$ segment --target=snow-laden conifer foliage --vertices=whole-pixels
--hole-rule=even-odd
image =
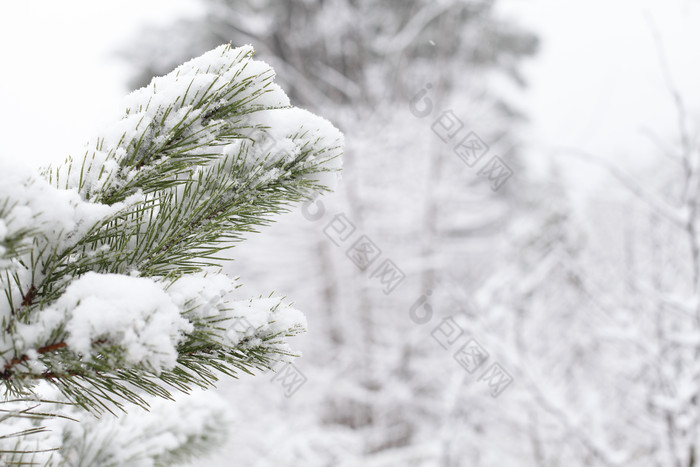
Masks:
[[[127,407],[128,403],[144,405],[148,396],[169,397],[169,391],[211,386],[220,372],[229,375],[264,367],[293,355],[284,340],[305,330],[305,317],[280,298],[270,297],[243,300],[236,296],[237,280],[219,273],[219,252],[272,220],[271,216],[316,193],[333,188],[341,165],[342,135],[327,120],[291,106],[286,94],[273,82],[274,72],[267,64],[252,59],[253,48],[221,46],[187,63],[128,96],[125,117],[87,145],[85,154],[38,175],[0,161],[0,283],[4,293],[0,301],[1,322],[0,363],[7,396],[22,400],[30,397],[37,383],[53,385],[65,401],[98,413]]]

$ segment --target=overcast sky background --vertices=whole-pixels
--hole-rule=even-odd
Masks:
[[[551,153],[554,148],[573,148],[611,161],[631,171],[649,161],[657,149],[645,133],[651,132],[670,144],[677,143],[678,133],[677,113],[664,74],[664,68],[681,95],[695,124],[690,129],[699,128],[700,86],[700,0],[592,0],[588,1],[526,0],[506,0],[502,9],[509,15],[537,32],[542,39],[542,48],[538,58],[525,66],[532,87],[520,97],[531,122],[526,136],[530,158],[537,158]],[[592,182],[600,174],[584,171],[585,166],[577,165],[576,170],[571,171],[574,181]]]
[[[700,99],[700,1],[694,0],[504,0],[501,10],[542,37],[541,55],[525,67],[532,87],[518,99],[531,120],[526,136],[530,158],[543,157],[556,147],[572,147],[629,165],[643,162],[654,149],[641,130],[648,129],[671,142],[676,134],[675,111],[669,94],[664,91],[664,77],[652,28],[659,30],[669,70],[691,111],[697,115]],[[167,23],[177,16],[197,14],[199,9],[195,0],[107,1],[65,0],[61,2],[36,1],[4,3],[0,11],[0,47],[3,71],[0,75],[0,137],[3,141],[0,157],[22,160],[34,166],[62,160],[69,154],[77,154],[87,139],[121,114],[120,98],[126,93],[127,66],[118,60],[115,51],[144,25]]]

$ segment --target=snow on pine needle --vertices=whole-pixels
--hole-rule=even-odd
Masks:
[[[42,403],[41,408],[55,415],[50,417],[37,412],[37,403],[15,401],[0,403],[0,412],[6,415],[8,410],[14,410],[21,416],[14,416],[10,425],[0,416],[0,450],[3,465],[79,466],[112,466],[149,467],[180,464],[198,456],[205,455],[208,450],[224,441],[226,436],[225,428],[233,423],[233,414],[226,408],[226,401],[215,393],[196,390],[187,395],[178,394],[174,400],[151,399],[148,411],[137,408],[117,418],[109,416],[97,418],[72,405],[47,401]],[[19,430],[32,436],[12,436],[13,430]],[[55,391],[47,390],[46,392],[55,396]]]
[[[341,166],[343,135],[325,119],[291,106],[286,94],[273,82],[274,72],[267,64],[254,60],[252,47],[232,48],[226,44],[188,62],[127,97],[125,116],[87,145],[84,155],[37,175],[0,161],[0,285],[4,291],[0,304],[3,332],[0,341],[0,363],[7,394],[20,399],[29,397],[40,382],[55,387],[66,401],[96,412],[122,410],[128,404],[146,405],[147,396],[170,398],[170,391],[212,386],[221,374],[234,376],[239,372],[268,368],[295,355],[285,340],[306,330],[305,317],[279,296],[248,298],[237,296],[238,281],[221,273],[219,252],[271,221],[273,215],[287,211],[291,205],[334,188]]]

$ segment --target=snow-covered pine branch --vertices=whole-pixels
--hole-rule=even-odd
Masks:
[[[274,73],[268,65],[252,59],[253,48],[222,46],[184,64],[129,96],[124,118],[89,145],[84,157],[45,171],[41,177],[0,161],[0,282],[5,296],[0,302],[3,331],[0,340],[0,365],[8,396],[26,398],[38,381],[48,381],[69,401],[98,412],[123,408],[125,403],[145,405],[145,395],[169,397],[169,390],[212,386],[219,371],[229,375],[269,366],[272,361],[293,355],[284,340],[305,330],[304,316],[277,297],[242,300],[235,293],[237,281],[218,272],[219,252],[299,201],[333,188],[341,166],[342,135],[326,120],[292,106],[284,92],[273,83]]]
[[[117,418],[110,416],[97,418],[84,412],[77,406],[46,401],[42,403],[14,401],[0,404],[0,421],[13,420],[11,426],[0,425],[0,450],[3,454],[1,465],[83,466],[112,466],[147,467],[175,465],[206,454],[208,450],[216,447],[226,438],[226,427],[233,423],[232,414],[226,408],[226,401],[212,392],[195,391],[185,396],[180,395],[173,401],[158,398],[151,400],[148,411],[138,408]],[[10,410],[14,410],[16,415],[11,418]],[[7,430],[17,430],[13,434]]]

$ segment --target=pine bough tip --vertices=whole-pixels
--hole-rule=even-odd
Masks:
[[[0,362],[6,393],[29,399],[40,384],[53,386],[63,400],[97,413],[124,409],[130,404],[146,406],[148,397],[170,398],[170,391],[212,386],[220,373],[234,376],[240,371],[269,367],[293,355],[285,340],[306,330],[305,316],[277,297],[241,300],[235,296],[237,282],[218,271],[220,251],[294,204],[335,187],[342,166],[343,136],[328,120],[292,106],[286,94],[273,82],[274,72],[267,64],[252,59],[253,48],[223,45],[182,65],[129,95],[123,118],[89,144],[84,156],[35,175],[0,160],[0,283],[4,292],[0,300],[2,327]],[[0,453],[16,451],[8,438],[0,438]],[[28,433],[19,424],[17,433]]]

